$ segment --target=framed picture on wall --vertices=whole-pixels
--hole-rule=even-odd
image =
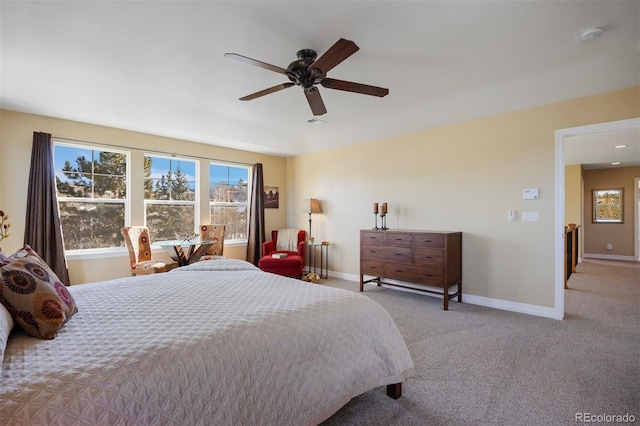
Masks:
[[[273,186],[264,186],[264,194],[265,208],[279,208],[279,187]]]
[[[624,206],[623,193],[623,188],[614,188],[610,189],[592,189],[593,211],[593,223],[623,223],[623,210]]]

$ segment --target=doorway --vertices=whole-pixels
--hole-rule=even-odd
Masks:
[[[554,229],[555,245],[555,263],[554,267],[555,287],[555,297],[554,318],[560,320],[564,318],[564,230],[565,207],[564,203],[565,197],[565,150],[566,138],[576,136],[636,128],[640,127],[640,118],[630,119],[556,130],[555,135],[555,217]],[[634,258],[639,259],[639,234],[640,222],[638,208],[635,208],[635,234],[636,238]],[[640,208],[639,188],[635,195],[635,206]]]

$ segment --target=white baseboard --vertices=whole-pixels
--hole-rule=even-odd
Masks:
[[[585,258],[589,258],[607,260],[611,260],[632,261],[636,261],[636,259],[632,256],[613,255],[601,254],[594,254],[586,253],[582,256]]]
[[[555,308],[552,308],[509,301],[478,296],[470,295],[463,292],[463,303],[467,303],[485,307],[543,317],[547,318],[556,319],[556,313]],[[331,277],[352,281],[359,283],[360,279],[359,275],[348,274],[339,272],[330,271],[328,275]],[[422,292],[405,288],[395,287],[388,286],[395,290],[409,292],[431,297],[442,298],[443,296],[435,294],[427,293]],[[455,303],[455,298],[452,302]]]
[[[465,294],[463,292],[463,302],[491,308],[537,316],[547,318],[556,319],[556,312],[555,308],[545,307],[541,306],[508,301],[499,299],[495,299]]]

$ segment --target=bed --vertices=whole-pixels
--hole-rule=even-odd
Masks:
[[[392,397],[400,396],[400,384],[413,374],[413,363],[405,343],[392,319],[380,305],[361,294],[322,286],[263,272],[248,262],[230,259],[218,259],[179,268],[169,273],[133,277],[68,287],[79,309],[60,330],[55,340],[43,340],[31,337],[15,326],[8,339],[2,364],[0,394],[0,417],[3,425],[71,424],[290,425],[315,425],[327,419],[354,397],[376,387],[385,386]]]

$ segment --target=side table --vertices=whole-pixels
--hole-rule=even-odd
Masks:
[[[307,257],[308,273],[319,273],[320,278],[327,279],[328,277],[328,250],[331,243],[327,241],[319,242],[311,242],[307,241]],[[317,253],[319,247],[319,260]]]

